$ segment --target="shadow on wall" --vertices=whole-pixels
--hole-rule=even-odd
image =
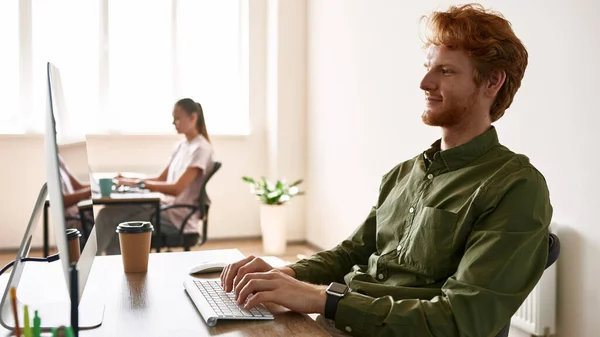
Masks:
[[[567,313],[580,310],[581,304],[588,300],[587,289],[584,278],[580,277],[586,267],[598,262],[590,261],[592,256],[596,256],[600,257],[600,250],[596,249],[595,255],[587,254],[585,250],[594,249],[575,229],[566,225],[558,224],[553,226],[552,231],[559,237],[561,244],[561,253],[557,263],[557,316],[556,337],[580,336],[580,334],[572,329],[579,329],[566,321]],[[588,285],[593,288],[597,285]]]

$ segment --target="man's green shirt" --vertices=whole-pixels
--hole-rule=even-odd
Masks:
[[[378,201],[362,225],[347,239],[331,250],[323,251],[289,266],[295,271],[297,279],[316,284],[344,282],[353,290],[339,302],[335,320],[336,328],[358,336],[471,336],[476,337],[493,336],[506,324],[540,279],[545,267],[548,253],[548,239],[552,208],[545,179],[524,155],[516,154],[500,144],[495,127],[467,143],[441,152],[439,140],[428,150],[414,158],[398,165],[383,177]]]

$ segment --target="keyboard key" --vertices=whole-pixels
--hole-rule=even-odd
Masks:
[[[208,303],[213,309],[219,318],[248,318],[257,317],[272,316],[271,314],[264,306],[260,305],[248,311],[239,306],[235,300],[235,295],[233,292],[225,293],[219,281],[194,281],[197,287]]]

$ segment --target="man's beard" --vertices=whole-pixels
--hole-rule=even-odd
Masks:
[[[477,101],[478,91],[474,90],[472,94],[466,98],[461,100],[452,99],[441,101],[449,103],[445,106],[444,106],[442,111],[437,111],[425,110],[422,115],[422,120],[427,126],[450,127],[461,124],[468,116],[471,112]]]

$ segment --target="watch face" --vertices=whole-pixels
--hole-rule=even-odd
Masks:
[[[328,288],[328,291],[335,293],[342,294],[346,292],[347,286],[343,284],[336,283],[332,283]]]

